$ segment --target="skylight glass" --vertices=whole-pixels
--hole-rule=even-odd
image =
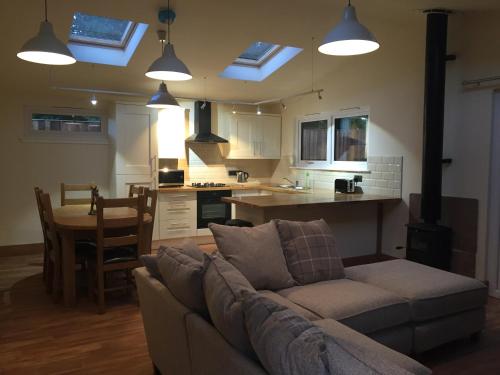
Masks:
[[[121,20],[108,17],[96,16],[78,12],[73,14],[73,21],[71,27],[69,37],[70,41],[124,48],[127,43],[135,23],[128,20]]]
[[[255,66],[264,64],[274,53],[274,52],[278,50],[280,46],[275,44],[264,42],[258,41],[253,43],[240,55],[235,59],[235,63],[238,64],[248,65]]]

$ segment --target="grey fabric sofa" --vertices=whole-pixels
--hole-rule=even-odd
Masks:
[[[269,291],[259,291],[265,296],[288,307],[316,324],[332,335],[349,339],[355,344],[392,361],[414,374],[430,374],[429,370],[404,354],[422,352],[446,342],[478,332],[484,327],[484,308],[487,298],[487,288],[476,280],[445,272],[403,260],[396,260],[374,264],[345,268],[346,278],[293,287],[275,292]],[[226,342],[212,324],[180,303],[161,282],[151,276],[145,268],[135,269],[135,274],[146,336],[152,361],[162,374],[266,374],[259,363],[241,353]]]

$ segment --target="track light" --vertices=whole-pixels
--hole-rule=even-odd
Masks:
[[[257,115],[261,115],[262,113],[259,105],[258,107],[257,105],[257,109],[256,113]]]
[[[236,114],[237,112],[234,104],[232,107],[232,114]]]
[[[318,96],[318,100],[322,100],[323,98],[320,91],[319,90],[317,94]]]
[[[93,105],[91,106],[95,106],[99,103],[98,102],[97,98],[95,94],[92,94],[91,98],[90,99],[90,103]]]

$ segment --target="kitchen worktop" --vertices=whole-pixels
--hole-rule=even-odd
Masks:
[[[160,188],[158,189],[160,193],[183,192],[209,191],[232,190],[263,190],[280,193],[296,195],[294,194],[301,195],[308,191],[282,188],[268,184],[252,183],[242,183],[240,184],[230,184],[226,186],[222,187],[197,187],[187,186],[167,188]]]
[[[309,194],[280,194],[265,196],[228,197],[221,198],[223,201],[241,206],[256,208],[287,207],[285,206],[300,206],[319,205],[323,206],[363,202],[398,202],[402,199],[385,196],[381,196],[365,194],[345,194],[329,192],[313,192]]]

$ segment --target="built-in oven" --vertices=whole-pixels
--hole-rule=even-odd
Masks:
[[[221,199],[224,197],[231,197],[232,193],[231,190],[212,190],[208,191],[197,191],[197,229],[208,228],[208,223],[215,223],[224,225],[226,221],[231,219],[231,204],[223,202]]]

